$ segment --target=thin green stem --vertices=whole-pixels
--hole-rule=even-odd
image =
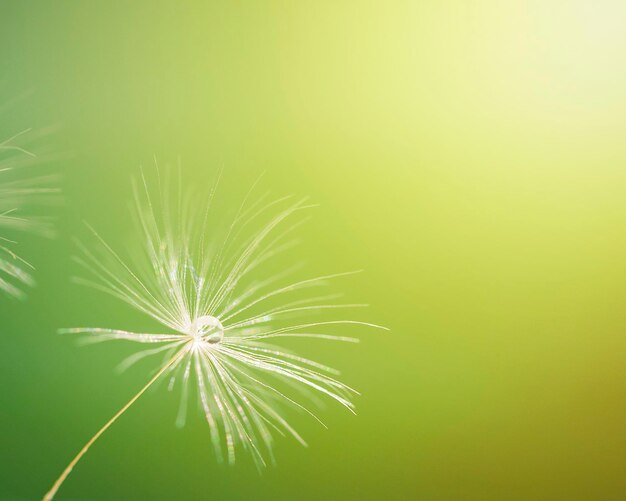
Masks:
[[[68,465],[43,498],[43,501],[51,501],[76,464],[100,436],[128,409],[155,381],[170,367],[181,357],[184,352],[182,349],[160,369],[141,390],[110,419],[83,447]]]

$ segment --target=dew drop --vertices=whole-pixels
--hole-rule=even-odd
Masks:
[[[207,315],[196,318],[192,325],[191,334],[195,337],[200,338],[210,344],[218,344],[224,339],[224,328],[220,321],[215,317]]]

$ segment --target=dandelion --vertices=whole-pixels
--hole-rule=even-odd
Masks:
[[[24,207],[36,203],[46,203],[48,199],[58,193],[58,189],[49,187],[53,178],[49,176],[38,176],[24,177],[22,172],[24,168],[33,166],[37,157],[28,150],[18,145],[16,141],[30,133],[29,128],[0,142],[0,291],[16,298],[24,298],[23,288],[34,284],[32,273],[33,266],[17,254],[15,250],[17,242],[12,235],[16,232],[35,232],[49,236],[52,232],[48,219],[31,216]]]
[[[339,273],[299,280],[287,280],[296,269],[270,263],[297,244],[291,235],[306,219],[299,217],[312,205],[289,197],[270,200],[267,193],[251,203],[252,187],[217,246],[209,215],[217,184],[211,190],[203,209],[198,211],[192,194],[184,194],[179,179],[175,196],[171,196],[167,179],[158,181],[158,197],[153,197],[142,171],[141,183],[134,183],[134,213],[142,243],[133,261],[123,258],[92,229],[98,252],[81,245],[81,265],[91,273],[92,278],[79,281],[115,296],[159,323],[164,331],[159,333],[140,333],[105,328],[73,328],[63,332],[86,334],[88,341],[122,340],[146,346],[120,364],[123,369],[146,357],[158,355],[165,356],[159,368],[147,384],[92,437],[69,464],[44,498],[50,501],[76,464],[98,438],[151,386],[160,378],[169,379],[169,388],[181,387],[181,401],[176,423],[181,427],[185,421],[190,385],[196,388],[199,404],[208,424],[210,439],[218,460],[233,464],[238,450],[249,453],[259,468],[274,460],[272,453],[275,434],[290,435],[305,446],[305,441],[284,416],[284,410],[289,407],[306,413],[322,423],[302,399],[315,403],[318,395],[333,400],[354,413],[351,397],[357,392],[337,379],[338,371],[272,343],[288,338],[298,338],[358,342],[356,338],[334,335],[327,330],[347,325],[384,328],[373,324],[340,317],[303,319],[304,316],[325,314],[366,305],[337,303],[338,296],[322,292],[334,279],[355,273]]]

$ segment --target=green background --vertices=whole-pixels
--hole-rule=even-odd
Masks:
[[[141,365],[120,376],[113,368],[133,347],[106,344],[78,349],[70,338],[55,335],[56,328],[85,325],[141,329],[151,325],[140,315],[96,291],[73,285],[72,236],[84,236],[83,218],[117,246],[125,244],[131,175],[156,156],[164,162],[181,162],[188,183],[208,187],[222,167],[225,181],[220,197],[236,204],[261,171],[273,193],[307,195],[320,204],[300,250],[313,273],[364,268],[367,272],[341,283],[350,298],[371,303],[366,318],[390,326],[391,333],[361,332],[361,345],[311,347],[318,358],[342,368],[344,381],[362,391],[356,417],[332,405],[324,414],[329,431],[302,417],[293,422],[311,444],[308,450],[285,438],[277,443],[278,466],[259,475],[246,459],[232,468],[216,465],[204,419],[194,413],[185,429],[174,428],[178,396],[162,390],[147,393],[86,455],[61,490],[57,499],[286,499],[562,499],[617,500],[626,496],[626,385],[626,140],[626,6],[618,1],[404,2],[60,2],[2,1],[0,8],[0,89],[3,102],[27,93],[3,120],[2,130],[59,125],[48,141],[70,157],[49,167],[63,175],[65,206],[46,210],[58,217],[59,239],[21,238],[22,255],[37,265],[38,286],[24,303],[0,297],[0,498],[33,500],[42,495],[79,447],[146,381],[152,365]]]

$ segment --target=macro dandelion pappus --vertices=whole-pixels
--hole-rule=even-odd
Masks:
[[[139,333],[107,328],[72,328],[62,332],[84,334],[93,342],[112,340],[130,341],[145,346],[122,363],[123,369],[146,357],[160,354],[164,358],[154,376],[78,453],[43,499],[51,499],[75,465],[99,436],[159,378],[169,378],[169,387],[181,386],[181,400],[176,424],[184,425],[190,386],[195,388],[217,458],[233,464],[238,449],[247,451],[260,468],[273,459],[272,450],[275,434],[290,435],[303,444],[304,440],[286,419],[283,412],[288,407],[305,412],[320,421],[302,400],[314,401],[317,392],[354,412],[351,396],[355,391],[336,379],[337,371],[273,343],[285,338],[298,338],[357,342],[355,338],[335,335],[327,330],[351,324],[379,328],[376,324],[338,317],[321,320],[301,320],[302,316],[327,313],[366,305],[336,303],[338,295],[325,293],[323,289],[334,279],[354,272],[333,274],[298,280],[288,280],[296,269],[281,266],[278,272],[268,265],[294,246],[293,233],[304,220],[301,215],[311,206],[306,201],[285,197],[271,200],[267,194],[253,198],[254,185],[218,243],[209,217],[217,185],[213,187],[203,203],[183,189],[179,178],[171,191],[169,179],[158,178],[155,198],[142,172],[140,182],[134,184],[134,212],[141,241],[133,262],[124,258],[91,228],[98,248],[94,251],[82,244],[79,262],[92,276],[79,281],[113,295],[161,324],[164,333]]]

